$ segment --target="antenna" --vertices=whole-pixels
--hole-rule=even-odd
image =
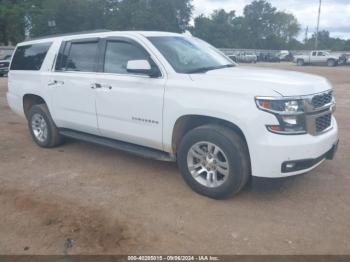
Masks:
[[[319,26],[320,18],[321,10],[322,0],[319,0],[319,8],[318,12],[317,27],[316,31],[315,44],[315,50],[319,49],[318,48],[318,40]]]

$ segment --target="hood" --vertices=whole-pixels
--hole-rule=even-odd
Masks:
[[[328,81],[324,78],[319,76],[303,73],[291,71],[270,69],[251,67],[235,67],[209,71],[207,73],[199,74],[192,74],[191,78],[198,86],[217,90],[233,92],[248,93],[257,96],[298,96],[314,94],[326,91],[332,88]]]

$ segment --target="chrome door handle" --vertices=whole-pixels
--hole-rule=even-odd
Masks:
[[[95,83],[91,85],[91,88],[94,89],[102,89],[102,88],[111,90],[112,88],[112,86],[108,85],[106,85],[98,83]]]
[[[102,85],[98,83],[93,83],[91,86],[92,89],[101,89],[102,87]]]
[[[64,81],[50,80],[48,82],[48,86],[54,86],[59,84],[60,85],[64,85]]]

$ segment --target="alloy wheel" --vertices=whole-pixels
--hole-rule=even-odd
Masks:
[[[214,188],[221,186],[227,179],[229,175],[229,164],[228,159],[225,153],[219,146],[212,143],[203,141],[195,144],[189,149],[187,157],[187,162],[188,168],[192,176],[196,181],[202,185],[207,187]]]

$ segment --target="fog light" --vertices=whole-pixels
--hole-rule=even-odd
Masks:
[[[296,163],[288,163],[287,165],[286,163],[286,168],[289,169],[293,169],[296,165]]]
[[[298,171],[298,170],[300,167],[298,163],[299,162],[295,162],[289,161],[291,162],[284,162],[282,165],[282,173],[288,173]]]

